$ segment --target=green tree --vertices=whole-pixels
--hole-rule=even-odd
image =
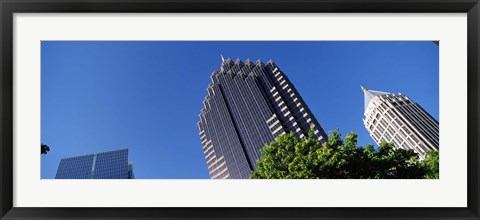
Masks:
[[[421,160],[421,164],[427,171],[427,175],[426,173],[425,178],[430,179],[439,179],[439,152],[437,151],[427,151],[426,156],[427,154],[426,160],[425,158],[422,162]]]
[[[50,150],[49,146],[45,144],[41,144],[41,154],[47,154]]]
[[[255,179],[364,179],[371,178],[380,179],[393,178],[416,179],[430,177],[434,177],[435,172],[433,169],[435,162],[433,159],[420,162],[416,153],[412,150],[398,149],[394,149],[391,143],[382,142],[377,150],[369,144],[364,147],[357,147],[357,134],[353,131],[342,140],[340,133],[337,130],[330,133],[330,137],[326,143],[321,143],[312,137],[312,131],[304,138],[299,139],[292,133],[281,135],[273,142],[262,149],[261,153],[261,157],[257,162],[257,170],[252,173],[250,178]],[[438,174],[438,164],[437,166],[437,176]]]

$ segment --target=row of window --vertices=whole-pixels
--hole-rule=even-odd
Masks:
[[[225,160],[230,160],[231,164],[235,164],[236,167],[229,168],[230,175],[235,178],[245,177],[245,174],[242,173],[243,170],[248,169],[247,161],[241,158],[245,158],[244,154],[241,149],[240,142],[238,142],[238,137],[233,127],[233,123],[230,119],[226,104],[227,104],[224,99],[219,86],[216,86],[217,93],[220,94],[213,100],[215,100],[212,105],[212,110],[205,119],[211,126],[205,130],[211,130],[211,132],[206,132],[213,144],[220,146],[224,146],[229,148],[219,148],[219,152],[215,151],[216,155],[221,155],[225,157]],[[220,83],[226,79],[221,79]],[[224,95],[228,96],[228,92]]]

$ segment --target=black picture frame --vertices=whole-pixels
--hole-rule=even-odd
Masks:
[[[84,219],[231,219],[367,219],[389,218],[410,219],[479,219],[479,142],[480,136],[478,131],[479,121],[479,96],[480,92],[479,81],[479,19],[480,7],[477,0],[371,0],[262,0],[101,0],[69,1],[65,0],[0,0],[1,18],[0,64],[1,70],[0,78],[1,92],[1,128],[0,137],[1,141],[0,154],[0,213],[1,219],[65,219],[69,218]],[[411,13],[415,12],[434,13],[467,13],[468,27],[468,165],[468,207],[464,208],[25,208],[13,207],[13,117],[14,112],[13,103],[13,13],[48,13],[124,13],[128,12],[157,13],[188,12],[198,13],[237,12],[241,13],[250,12],[283,13],[287,12],[332,13]]]

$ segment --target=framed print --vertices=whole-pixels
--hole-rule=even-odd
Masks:
[[[478,219],[478,56],[478,1],[344,1],[332,2],[319,0],[300,2],[274,0],[264,1],[87,1],[14,1],[2,0],[1,42],[2,125],[1,140],[1,219],[20,219],[81,218],[86,219],[120,218],[185,219],[297,219],[394,218],[417,219],[427,218]]]

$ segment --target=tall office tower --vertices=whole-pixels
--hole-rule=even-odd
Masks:
[[[244,63],[238,59],[234,62],[230,59],[226,60],[222,58],[221,69],[213,72],[211,76],[212,81],[207,88],[208,94],[204,100],[204,107],[200,114],[199,133],[210,175],[214,179],[239,179],[248,178],[252,171],[256,169],[256,162],[261,156],[260,151],[264,146],[274,141],[277,136],[285,133],[294,132],[297,137],[303,137],[308,134],[309,129],[313,127],[314,137],[323,142],[327,141],[327,136],[293,85],[275,63],[269,61],[266,65],[260,61],[254,63],[247,59]]]
[[[365,108],[363,121],[366,128],[375,142],[380,145],[381,140],[394,143],[395,148],[412,149],[419,154],[420,158],[424,160],[426,151],[431,150],[439,151],[439,123],[419,105],[411,100],[407,96],[400,94],[397,95],[380,91],[368,90],[362,86],[361,87],[364,92],[364,108]]]
[[[61,159],[56,175],[55,179],[134,179],[132,164],[128,162],[128,149],[119,150],[106,152]]]

